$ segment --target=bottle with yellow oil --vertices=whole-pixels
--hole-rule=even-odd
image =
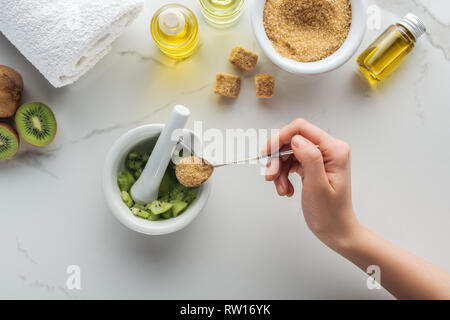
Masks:
[[[185,6],[178,4],[169,4],[160,8],[154,15],[151,22],[151,33],[154,40],[162,52],[172,58],[180,60],[187,58],[193,54],[198,47],[199,43],[199,31],[198,22],[193,12]]]
[[[418,38],[426,32],[426,28],[422,20],[413,14],[409,13],[397,23],[388,27],[356,60],[361,71],[368,80],[370,84],[375,85],[391,73],[403,60],[407,55],[413,49]]]
[[[200,5],[202,14],[207,22],[214,27],[219,28],[226,28],[231,26],[235,24],[239,19],[242,14],[245,0],[199,0]]]

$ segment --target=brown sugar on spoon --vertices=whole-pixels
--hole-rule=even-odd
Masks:
[[[192,156],[181,159],[175,170],[175,174],[179,182],[183,185],[187,187],[195,187],[200,185],[210,178],[213,172],[214,168],[211,164],[206,163],[202,158]]]

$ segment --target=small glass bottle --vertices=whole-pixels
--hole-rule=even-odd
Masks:
[[[226,28],[231,26],[235,24],[238,20],[242,14],[245,0],[199,0],[202,14],[204,17],[207,23],[217,28]]]
[[[362,72],[371,84],[375,84],[382,80],[392,72],[403,60],[409,52],[413,49],[418,38],[426,32],[426,28],[422,20],[413,14],[409,13],[401,20],[397,23],[388,27],[357,59],[358,66]]]
[[[154,15],[151,22],[151,33],[154,40],[162,52],[172,58],[180,60],[191,56],[197,48],[199,43],[199,32],[198,22],[193,12],[185,6],[177,4],[169,4],[160,8]]]

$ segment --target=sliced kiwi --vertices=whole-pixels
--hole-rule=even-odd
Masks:
[[[20,144],[19,139],[16,133],[13,128],[9,125],[4,123],[0,123],[0,160],[4,160],[9,159],[14,156],[17,152],[19,148]]]
[[[171,173],[168,168],[168,170],[166,170],[159,188],[158,196],[161,197],[165,197],[169,195],[170,194],[170,190],[175,186],[177,182],[176,180]]]
[[[38,102],[30,102],[22,105],[17,111],[15,118],[17,130],[20,136],[27,142],[36,146],[46,146],[52,142],[57,132],[57,123],[53,113],[49,107],[42,103]]]
[[[122,191],[121,194],[122,201],[129,207],[131,208],[133,206],[134,202],[130,194],[126,191]]]
[[[183,201],[177,200],[175,200],[170,202],[172,205],[172,213],[173,217],[177,217],[179,214],[183,212],[188,205],[188,203]]]
[[[172,204],[170,203],[157,200],[154,200],[154,201],[148,204],[147,203],[146,209],[150,210],[152,214],[157,215],[159,215],[167,212],[171,210],[172,206]]]
[[[172,212],[170,211],[166,211],[168,212],[165,212],[161,214],[160,215],[161,218],[165,219],[169,219],[173,217],[172,214]]]

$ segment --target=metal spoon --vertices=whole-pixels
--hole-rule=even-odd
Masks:
[[[262,156],[262,155],[252,158],[244,159],[226,163],[213,165],[214,168],[226,166],[234,164],[245,163],[249,162],[254,161],[260,160],[266,158],[276,158],[289,155],[291,155],[295,152],[293,150],[289,150],[287,151],[279,152],[277,153],[265,156]]]
[[[277,158],[294,154],[294,150],[289,150],[280,152],[265,156],[261,155],[256,157],[239,160],[221,164],[213,164],[210,162],[204,159],[202,160],[206,163],[215,168],[226,166],[234,164],[245,163],[260,160],[266,158]],[[178,142],[178,144],[179,144],[188,150],[191,155],[195,155],[194,154],[191,148],[184,143],[182,139],[181,138]],[[319,145],[315,145],[316,148],[319,148]]]

